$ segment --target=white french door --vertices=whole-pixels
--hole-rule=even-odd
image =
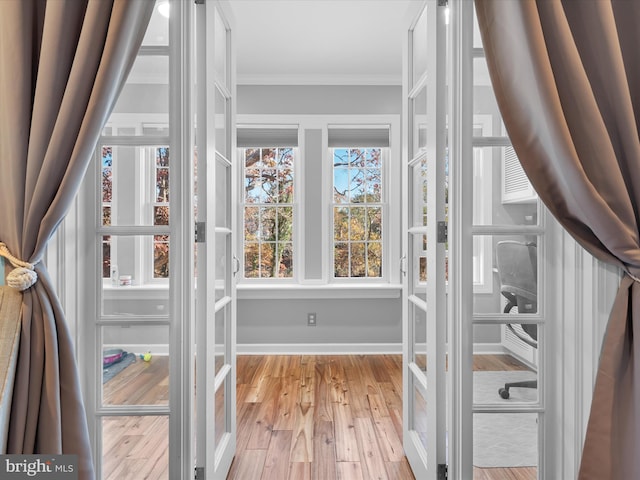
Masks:
[[[446,141],[445,38],[444,7],[438,6],[437,0],[428,0],[410,27],[405,43],[404,106],[406,124],[404,140],[408,151],[403,170],[404,211],[403,266],[403,433],[404,448],[415,477],[426,480],[443,478],[447,468],[446,421],[446,334],[447,322],[446,299],[446,225],[447,217],[446,194],[446,166],[447,158]]]
[[[228,473],[236,450],[236,347],[236,309],[235,276],[239,264],[233,252],[235,243],[233,236],[235,229],[232,207],[236,193],[233,178],[235,166],[235,121],[234,68],[230,18],[219,1],[211,0],[196,5],[196,68],[197,72],[196,129],[196,237],[196,290],[196,479],[225,479]]]

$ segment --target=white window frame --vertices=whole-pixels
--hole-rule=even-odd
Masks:
[[[389,210],[389,165],[391,157],[390,151],[390,147],[380,147],[382,164],[381,169],[381,201],[378,202],[381,208],[382,220],[381,230],[382,229],[381,253],[382,273],[380,277],[356,277],[352,276],[344,277],[335,277],[335,246],[334,231],[335,225],[334,220],[334,208],[342,205],[347,207],[360,206],[367,207],[369,203],[355,204],[351,203],[339,204],[334,202],[334,150],[342,148],[355,148],[370,149],[379,147],[369,147],[365,145],[357,147],[327,147],[329,151],[328,155],[329,159],[330,179],[331,186],[329,194],[330,198],[329,208],[330,212],[329,218],[330,226],[328,230],[329,234],[330,252],[330,264],[328,272],[331,283],[374,282],[388,283],[389,270],[388,263],[389,242],[388,238],[391,233],[388,224]],[[345,242],[351,244],[352,240],[350,239]],[[350,128],[348,125],[343,128]]]
[[[400,298],[401,286],[400,268],[401,244],[401,145],[400,114],[343,115],[345,114],[237,114],[237,124],[268,127],[297,125],[298,129],[298,154],[296,159],[294,187],[297,195],[296,224],[294,228],[294,259],[295,279],[238,279],[237,290],[239,299],[269,299],[396,298]],[[383,254],[387,259],[384,279],[349,279],[345,281],[332,281],[333,261],[332,247],[333,231],[329,229],[332,224],[332,194],[333,182],[328,141],[328,128],[336,125],[355,127],[369,126],[373,127],[388,126],[390,130],[390,139],[387,181],[391,188],[387,188],[389,209],[382,214],[388,218],[387,234]],[[322,154],[321,217],[313,220],[321,223],[323,235],[319,251],[307,252],[304,239],[304,227],[307,221],[304,191],[305,167],[305,132],[308,128],[322,130],[323,149]],[[312,279],[306,277],[305,262],[307,255],[322,255],[322,278]],[[243,251],[243,236],[238,234],[237,251]],[[242,208],[237,207],[238,225],[243,225]],[[243,176],[239,174],[235,181],[242,186]]]
[[[301,209],[299,208],[300,196],[300,190],[299,169],[301,164],[300,157],[300,147],[292,147],[284,146],[282,147],[238,147],[238,157],[242,163],[239,169],[240,173],[239,177],[240,187],[238,190],[240,192],[239,205],[239,220],[238,224],[242,230],[239,234],[239,247],[238,251],[241,252],[239,282],[260,284],[261,283],[297,283],[299,278],[299,273],[301,257],[298,252],[301,244],[300,239],[301,230],[299,226],[300,223],[299,218]],[[292,237],[293,259],[293,273],[291,277],[245,277],[245,245],[244,212],[246,207],[253,205],[244,202],[245,189],[244,185],[245,179],[244,150],[247,148],[291,148],[293,152],[293,201],[288,204],[274,204],[271,206],[290,205],[292,208]],[[298,137],[301,133],[298,129]],[[255,204],[258,206],[265,204]],[[274,126],[269,125],[270,128]]]
[[[474,201],[473,206],[473,218],[478,225],[491,225],[492,221],[493,169],[493,160],[484,158],[483,150],[484,146],[474,144],[473,153],[473,168],[476,173],[473,178]],[[473,236],[473,282],[474,292],[478,294],[492,294],[494,289],[493,282],[493,259],[492,236]],[[492,135],[491,115],[480,114],[474,114],[473,132],[477,129],[482,131],[482,136],[474,136],[474,140]],[[476,192],[483,192],[482,195],[476,195]]]
[[[136,134],[126,137],[132,139],[129,146],[140,149],[140,157],[136,165],[135,175],[143,182],[135,181],[140,186],[135,202],[136,222],[141,225],[153,226],[153,207],[155,203],[155,177],[154,173],[155,161],[155,149],[161,147],[169,147],[169,143],[164,136],[143,135],[143,128],[148,127],[168,128],[168,116],[164,114],[119,114],[113,113],[104,128],[112,134],[107,136],[102,136],[96,148],[96,155],[101,156],[102,146],[122,146],[118,139],[123,136],[112,133],[120,129],[131,128]],[[133,281],[137,287],[169,288],[169,278],[153,278],[154,260],[153,235],[138,236],[134,248],[134,255],[137,260],[134,266]],[[111,236],[111,258],[117,251],[117,236]],[[103,285],[106,289],[113,287],[111,279],[104,277]],[[117,195],[118,183],[114,182],[112,186],[112,199]],[[117,213],[117,202],[111,204],[112,219]],[[113,162],[113,178],[116,178],[117,162]],[[112,137],[115,141],[115,145],[108,144]],[[97,193],[101,197],[101,183]]]

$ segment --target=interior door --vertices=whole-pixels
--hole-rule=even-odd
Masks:
[[[428,0],[410,26],[405,44],[404,105],[406,126],[404,139],[408,153],[403,170],[404,199],[403,280],[403,438],[405,451],[416,478],[428,480],[442,478],[447,467],[446,434],[446,332],[447,322],[446,299],[446,161],[445,101],[444,64],[446,50],[445,39],[444,7],[438,7],[436,0]]]
[[[235,224],[232,213],[233,199],[236,195],[233,179],[235,165],[234,102],[234,68],[230,19],[219,1],[209,0],[196,6],[197,103],[196,138],[197,155],[196,252],[197,257],[196,296],[196,478],[201,479],[225,479],[228,473],[236,450],[236,377],[235,320],[236,312],[235,277],[238,263],[233,253]]]

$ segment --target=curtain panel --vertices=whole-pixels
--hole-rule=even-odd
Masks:
[[[620,267],[625,273],[609,318],[601,353],[579,475],[580,480],[610,480],[640,478],[640,354],[633,333],[640,328],[640,245],[639,239],[640,199],[640,145],[639,136],[640,100],[640,2],[621,0],[578,1],[564,0],[475,0],[477,15],[492,83],[505,125],[524,169],[544,204],[575,239],[596,258]]]
[[[132,65],[147,27],[155,2],[130,0],[1,0],[0,5],[0,239],[15,258],[32,265],[38,277],[37,282],[23,292],[21,315],[21,334],[6,453],[28,454],[41,453],[78,455],[79,479],[93,479],[94,475],[87,425],[72,342],[62,309],[42,260],[47,243],[66,214],[76,194],[91,158],[98,138]]]

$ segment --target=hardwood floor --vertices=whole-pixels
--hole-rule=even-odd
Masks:
[[[237,356],[237,453],[228,480],[368,480],[373,479],[410,480],[414,478],[402,449],[402,368],[400,355],[363,355],[299,356]],[[106,417],[103,422],[103,480],[167,479],[168,424],[166,416],[144,417]],[[168,366],[167,357],[156,356],[149,362],[136,362],[104,385],[104,399],[111,404],[167,404]],[[474,468],[474,480],[536,480],[536,468]],[[474,370],[513,370],[527,368],[509,356],[481,355],[474,358]]]
[[[337,355],[330,356],[238,356],[238,442],[237,455],[228,478],[240,480],[259,479],[265,480],[308,479],[328,480],[383,479],[414,479],[402,450],[402,376],[401,357],[397,355],[367,356]]]

